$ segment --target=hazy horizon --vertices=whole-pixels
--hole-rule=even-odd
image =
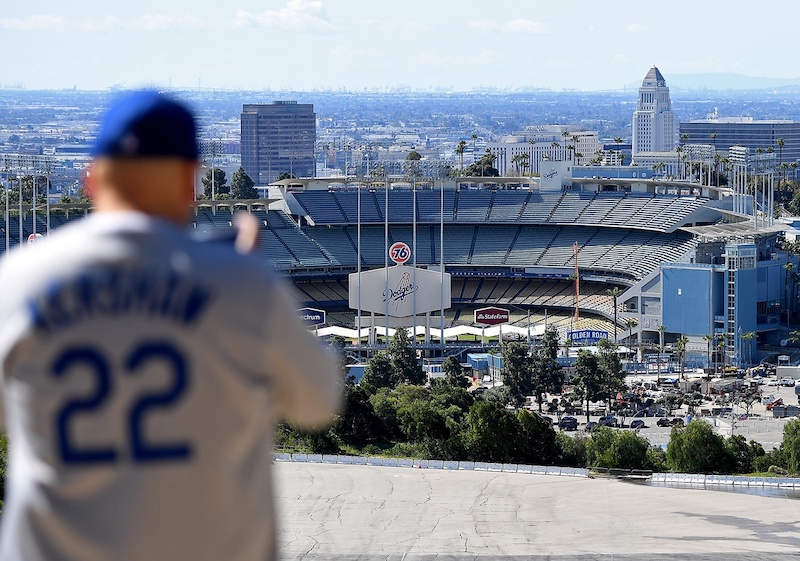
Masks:
[[[742,18],[721,2],[702,3],[676,0],[668,5],[643,5],[633,0],[620,0],[611,11],[607,5],[587,0],[548,4],[501,0],[489,6],[476,0],[463,0],[457,4],[407,0],[402,3],[365,3],[354,0],[239,0],[229,7],[207,1],[174,0],[168,4],[154,0],[117,4],[91,0],[75,3],[42,0],[34,4],[9,4],[0,18],[0,43],[9,55],[3,61],[0,83],[30,90],[104,90],[116,87],[134,88],[147,85],[168,89],[218,89],[252,91],[537,91],[623,92],[639,83],[652,65],[658,66],[670,87],[681,88],[679,76],[737,75],[768,88],[790,84],[800,86],[800,78],[786,74],[795,68],[789,49],[762,50],[729,48],[735,38],[746,38],[797,11],[797,5],[789,0],[768,0]]]

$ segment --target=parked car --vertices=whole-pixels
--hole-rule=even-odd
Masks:
[[[552,427],[553,425],[553,421],[551,417],[535,412],[534,414],[547,424],[547,425]]]
[[[658,427],[671,427],[671,422],[669,418],[664,417],[658,419],[657,423],[656,423]]]
[[[558,425],[561,430],[567,430],[565,431],[573,430],[577,430],[578,426],[578,421],[575,417],[569,416],[565,416],[560,419]]]
[[[685,425],[684,419],[680,418],[673,418],[670,422],[670,426],[684,427]]]
[[[776,379],[771,379],[765,384],[768,386],[778,386],[779,384],[778,380]]]
[[[588,421],[584,426],[584,430],[588,432],[598,426],[598,423],[593,421]]]
[[[630,428],[633,429],[641,429],[648,428],[645,423],[644,420],[640,419],[634,419],[630,424]]]
[[[785,387],[794,387],[795,385],[795,379],[790,377],[784,377],[779,381],[779,385]]]
[[[619,425],[618,421],[615,416],[609,415],[599,417],[598,424],[602,426],[613,427],[618,427]]]

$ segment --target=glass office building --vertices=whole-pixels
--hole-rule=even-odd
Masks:
[[[315,163],[314,150],[316,138],[316,117],[313,104],[299,104],[295,101],[277,101],[270,104],[244,104],[241,116],[241,152],[242,166],[246,172],[257,185],[266,185],[274,181],[281,174],[288,173],[297,177],[315,177]]]
[[[738,145],[754,150],[773,151],[778,165],[782,163],[789,164],[800,161],[800,122],[784,120],[757,120],[747,117],[723,117],[714,119],[695,120],[678,124],[681,144],[706,144],[714,146],[716,152],[726,155],[731,146]],[[778,138],[783,139],[783,148],[779,146]]]

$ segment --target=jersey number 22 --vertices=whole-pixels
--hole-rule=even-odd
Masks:
[[[191,446],[186,442],[158,443],[149,442],[145,437],[143,425],[148,414],[175,406],[185,394],[188,376],[186,362],[182,354],[172,345],[162,342],[153,341],[137,345],[130,353],[124,363],[124,374],[134,376],[151,361],[162,361],[168,365],[172,383],[167,387],[158,391],[142,393],[134,397],[125,415],[127,444],[123,447],[108,446],[80,447],[70,437],[70,422],[80,416],[91,415],[104,406],[113,395],[112,370],[108,360],[96,349],[89,346],[75,347],[66,350],[53,362],[52,373],[57,379],[66,376],[75,368],[84,367],[94,378],[93,389],[89,395],[74,398],[68,401],[57,411],[56,418],[57,444],[61,460],[68,464],[98,464],[115,462],[125,452],[137,463],[187,460],[191,454]]]

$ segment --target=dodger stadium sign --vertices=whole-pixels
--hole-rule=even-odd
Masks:
[[[451,274],[428,270],[399,265],[384,269],[376,269],[360,273],[349,274],[349,308],[354,309],[397,317],[406,317],[449,308],[451,304]]]

